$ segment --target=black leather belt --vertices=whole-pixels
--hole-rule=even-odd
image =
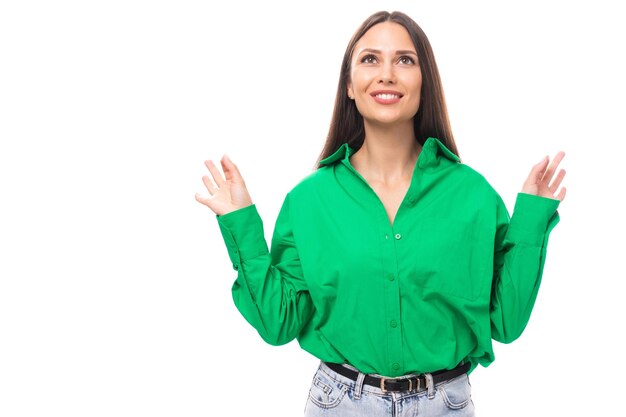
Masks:
[[[426,379],[424,374],[401,378],[389,378],[379,377],[367,374],[364,379],[364,384],[379,388],[384,392],[402,392],[416,390],[421,391],[426,389]],[[444,370],[432,372],[433,384],[437,384],[457,377],[469,371],[471,364],[469,362],[458,365],[455,369],[450,370]],[[354,381],[356,381],[359,374],[357,371],[348,368],[336,363],[324,362],[324,364],[337,373]]]

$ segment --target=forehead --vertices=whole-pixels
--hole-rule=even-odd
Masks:
[[[366,48],[375,49],[383,51],[405,50],[411,50],[416,51],[408,31],[402,25],[392,22],[384,22],[375,25],[368,30],[359,40],[356,44],[354,50],[357,55],[361,50]]]

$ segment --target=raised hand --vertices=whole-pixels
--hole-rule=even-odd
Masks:
[[[224,176],[219,171],[211,159],[204,162],[212,177],[212,181],[207,175],[201,177],[208,191],[209,196],[203,196],[197,193],[195,195],[196,200],[210,208],[216,215],[223,215],[236,210],[253,204],[243,179],[236,165],[225,154],[220,160]]]
[[[522,188],[522,193],[526,193],[548,198],[557,199],[563,202],[566,192],[566,187],[559,187],[566,173],[564,169],[560,169],[555,177],[558,166],[566,153],[559,151],[550,163],[548,155],[540,162],[533,166],[527,179]]]

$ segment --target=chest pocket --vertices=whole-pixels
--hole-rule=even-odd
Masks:
[[[481,239],[477,234],[477,229],[473,223],[455,219],[433,218],[425,218],[417,228],[415,236],[416,240],[412,247],[416,248],[413,276],[419,286],[424,289],[424,296],[429,292],[445,294],[470,300],[476,300],[484,290],[488,290],[490,277],[488,265],[492,256],[493,248],[489,249],[489,245],[484,244],[489,239]]]

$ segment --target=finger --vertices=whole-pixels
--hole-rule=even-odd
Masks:
[[[565,169],[561,169],[558,173],[557,175],[549,186],[548,189],[554,194],[559,187],[566,173]]]
[[[566,193],[566,187],[562,187],[559,193],[556,197],[556,199],[560,200],[562,202],[564,200]]]
[[[237,167],[227,155],[224,155],[221,162],[225,175],[227,181],[243,182],[243,179]]]
[[[543,176],[547,166],[549,159],[547,155],[538,163],[533,166],[529,174],[528,179],[534,184],[539,182]]]
[[[209,204],[210,199],[207,198],[200,195],[201,194],[196,193],[195,196],[196,201],[201,202],[199,203],[206,205],[208,208],[210,203]]]
[[[547,169],[542,178],[542,179],[546,184],[549,183],[553,176],[558,166],[562,160],[564,158],[565,154],[562,150],[555,155],[555,156],[552,161],[549,165]]]
[[[222,187],[222,186],[225,182],[224,178],[215,165],[212,160],[207,160],[209,161],[205,161],[205,164],[209,170],[217,187]]]
[[[210,195],[214,195],[218,190],[218,189],[213,183],[209,177],[205,175],[205,176],[202,177],[202,180]]]

